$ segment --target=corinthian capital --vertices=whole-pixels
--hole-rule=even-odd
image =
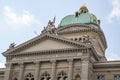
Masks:
[[[10,68],[12,65],[12,63],[7,63],[5,64],[6,68]]]
[[[51,61],[52,65],[56,65],[56,60],[51,60],[50,63]]]
[[[90,60],[89,56],[85,56],[87,57],[82,57],[81,60],[84,61],[89,61]]]
[[[18,63],[20,67],[24,67],[24,62],[19,62],[21,63]]]
[[[66,60],[69,62],[69,64],[73,64],[73,59],[71,58]]]
[[[34,61],[34,62],[36,66],[40,66],[40,61]]]

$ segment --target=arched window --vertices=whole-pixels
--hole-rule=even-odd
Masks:
[[[46,72],[42,74],[41,79],[42,80],[51,80],[51,79],[50,75]]]
[[[120,75],[114,75],[114,80],[120,80]]]
[[[78,73],[75,77],[75,80],[81,80],[80,75]]]
[[[105,79],[104,75],[98,75],[98,78],[97,76],[98,80],[105,80]]]
[[[58,74],[57,79],[58,80],[68,80],[68,78],[67,74],[63,71],[62,71]]]
[[[24,79],[27,80],[29,80],[29,78]]]
[[[34,75],[33,75],[30,73],[29,72],[26,76],[25,80],[34,80]]]
[[[12,79],[15,80],[19,80],[16,78]]]

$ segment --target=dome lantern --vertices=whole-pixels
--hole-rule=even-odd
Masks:
[[[81,13],[85,13],[89,12],[88,8],[84,5],[79,9],[80,14]]]

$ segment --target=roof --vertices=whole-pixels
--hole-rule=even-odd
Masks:
[[[89,11],[86,6],[82,6],[79,11],[72,15],[68,15],[63,18],[60,23],[59,26],[63,27],[64,26],[72,24],[80,24],[78,23],[87,24],[85,23],[89,24],[87,23],[93,23],[99,26],[99,22],[101,21],[97,20],[96,16],[93,14],[89,13]]]

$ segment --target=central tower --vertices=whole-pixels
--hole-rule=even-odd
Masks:
[[[100,20],[98,20],[96,16],[93,14],[89,12],[88,8],[84,5],[78,10],[80,11],[76,11],[75,14],[65,16],[60,22],[59,27],[58,25],[57,33],[59,36],[67,38],[73,41],[75,41],[82,44],[88,45],[94,47],[94,48],[96,52],[96,54],[94,54],[98,57],[99,61],[106,61],[105,52],[105,51],[107,47],[107,45],[105,37],[103,32],[100,27]]]

